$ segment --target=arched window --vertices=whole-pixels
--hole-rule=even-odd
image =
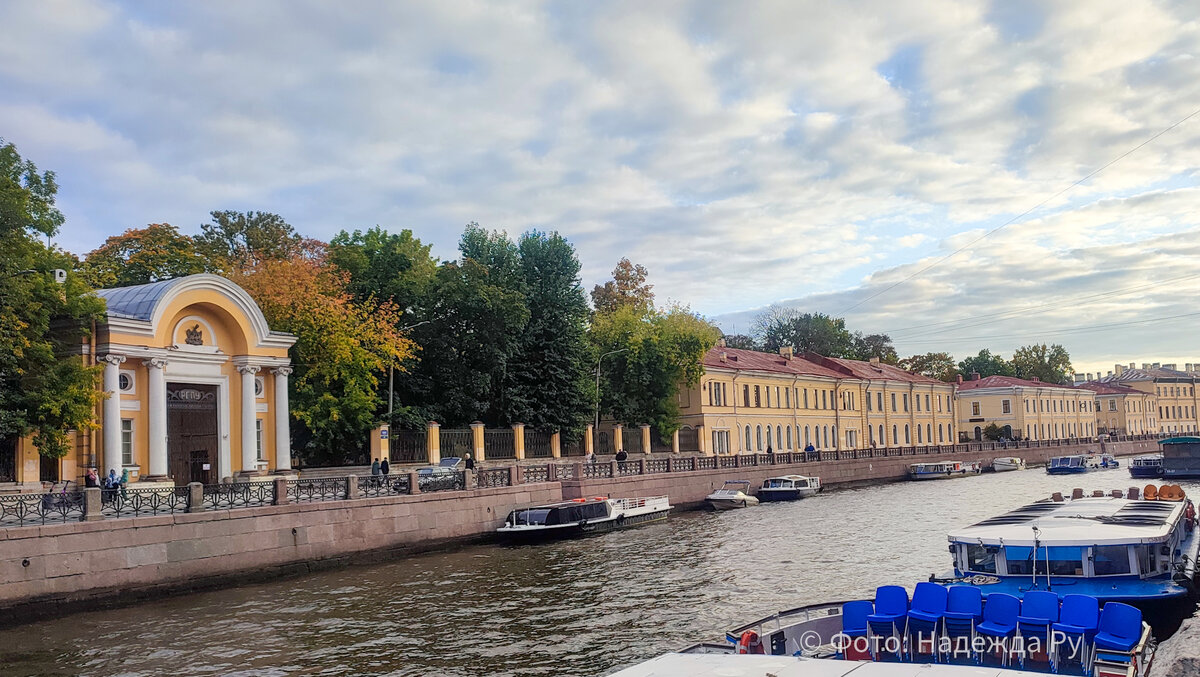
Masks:
[[[875,434],[874,429],[873,429],[868,426],[869,440],[871,444],[875,444]]]
[[[752,442],[751,433],[751,429],[749,425],[745,425],[745,446],[744,448],[748,451],[752,449],[751,442]]]
[[[878,434],[879,444],[886,447],[887,445],[886,438],[883,425],[878,425]]]
[[[938,433],[938,440],[939,444],[944,442],[944,433],[943,424],[939,424]]]
[[[896,425],[893,425],[892,435],[893,439],[893,445],[899,445],[898,436],[898,429]]]
[[[919,424],[917,427],[917,440],[918,444],[919,444],[923,443],[922,432],[921,426]]]
[[[931,444],[933,440],[932,437],[932,431],[931,424],[926,424],[926,441]]]
[[[756,439],[757,443],[756,450],[761,451],[763,450],[763,433],[761,425],[756,426]]]
[[[766,447],[771,448],[772,446],[772,426],[767,424],[766,429]]]
[[[783,448],[783,426],[776,427],[776,446],[779,450]],[[789,430],[789,441],[790,439],[790,428]],[[789,448],[790,446],[790,440],[789,442]]]
[[[792,448],[792,428],[789,426],[787,429],[786,440],[787,444],[786,449],[791,450]]]
[[[831,435],[832,441],[831,448],[837,449],[840,448],[840,440],[838,434],[836,425],[831,427]]]
[[[905,445],[911,444],[911,435],[910,428],[908,424],[906,424],[905,429]]]
[[[974,429],[975,441],[982,441],[982,432],[980,427],[976,426]]]
[[[812,443],[811,442],[810,427],[805,425],[804,433],[804,437],[805,447]]]

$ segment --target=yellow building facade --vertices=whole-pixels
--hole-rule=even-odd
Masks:
[[[271,330],[254,300],[236,284],[220,276],[201,274],[143,285],[97,291],[107,304],[105,319],[82,347],[80,359],[103,367],[102,386],[105,397],[96,410],[97,429],[72,433],[74,451],[59,461],[44,460],[28,439],[19,441],[16,450],[16,483],[26,485],[48,476],[79,481],[90,466],[102,474],[127,471],[131,481],[216,483],[225,478],[291,470],[287,380],[292,370],[287,351],[296,337]],[[44,463],[56,464],[47,474]]]
[[[953,385],[910,373],[890,365],[825,357],[809,353],[797,357],[787,348],[776,354],[717,346],[702,359],[705,373],[698,384],[680,393],[681,426],[697,430],[701,451],[718,454],[801,451],[811,444],[816,450],[835,450],[953,444],[955,433]]]
[[[991,376],[979,379],[977,373],[973,379],[961,381],[957,384],[958,423],[965,440],[983,440],[983,430],[993,423],[1003,430],[1003,436],[1010,439],[1047,440],[1060,439],[1087,438],[1096,436],[1096,401],[1092,391],[1037,381],[1004,376]]]
[[[1137,435],[1158,432],[1157,421],[1158,403],[1155,395],[1133,388],[1117,384],[1086,382],[1077,387],[1095,393],[1097,430],[1101,434],[1127,435]]]
[[[1099,384],[1124,386],[1154,396],[1155,401],[1156,425],[1150,428],[1148,432],[1171,433],[1195,433],[1200,431],[1200,418],[1197,414],[1197,409],[1200,405],[1200,397],[1197,393],[1198,378],[1189,373],[1160,368],[1143,368],[1139,369],[1127,369],[1118,374],[1099,379]]]

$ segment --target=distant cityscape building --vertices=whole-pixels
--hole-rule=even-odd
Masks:
[[[1193,433],[1200,430],[1200,420],[1197,416],[1197,407],[1200,403],[1195,389],[1200,377],[1195,371],[1200,365],[1185,362],[1185,371],[1170,369],[1165,365],[1147,363],[1138,368],[1131,364],[1095,381],[1101,384],[1121,385],[1149,394],[1154,394],[1155,400],[1157,430],[1151,427],[1152,431],[1167,433]]]
[[[983,430],[994,423],[1006,438],[1037,440],[1082,438],[1095,436],[1097,426],[1097,405],[1093,392],[1068,386],[998,375],[982,378],[976,373],[964,381],[960,375],[956,393],[959,428],[965,437],[974,440],[983,440]]]

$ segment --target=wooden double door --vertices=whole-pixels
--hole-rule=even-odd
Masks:
[[[215,484],[219,480],[217,466],[219,437],[218,414],[218,388],[214,385],[175,383],[168,382],[167,390],[168,471],[178,485],[185,485],[190,482],[200,482],[204,484]]]

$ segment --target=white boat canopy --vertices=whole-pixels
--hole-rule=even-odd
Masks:
[[[1079,546],[1135,544],[1165,541],[1180,520],[1185,508],[1184,502],[1147,501],[1112,498],[1082,498],[1062,502],[1044,501],[1027,505],[1018,509],[952,532],[948,536],[949,542],[1002,546],[1035,546],[1033,527],[1038,527],[1037,543],[1042,546]]]

